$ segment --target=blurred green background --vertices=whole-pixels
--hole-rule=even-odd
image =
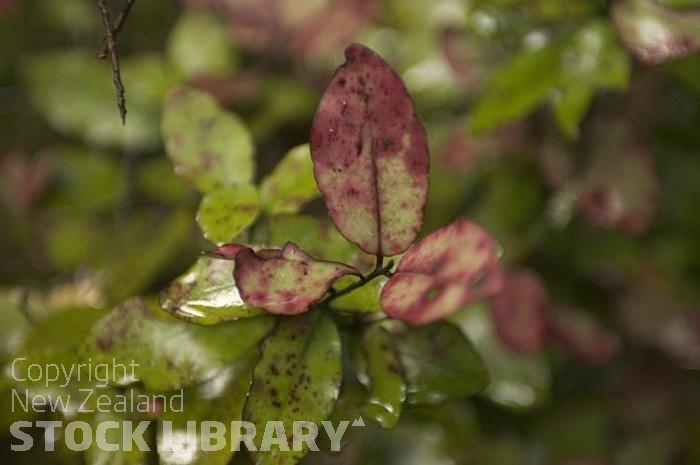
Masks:
[[[265,176],[290,148],[307,142],[315,105],[349,41],[361,42],[377,50],[402,76],[430,136],[431,184],[425,232],[465,215],[487,228],[502,245],[509,277],[502,295],[452,318],[474,343],[491,373],[491,386],[479,397],[435,408],[409,410],[395,431],[370,430],[357,435],[338,457],[311,453],[308,463],[538,465],[697,465],[700,461],[700,53],[700,3],[696,0],[241,0],[137,1],[117,41],[128,108],[126,126],[119,119],[109,63],[95,58],[103,39],[96,2],[88,0],[0,0],[0,364],[30,354],[69,356],[94,319],[77,317],[75,311],[106,311],[133,294],[152,297],[193,263],[201,251],[212,247],[200,234],[194,219],[200,195],[175,175],[160,134],[162,100],[168,89],[181,83],[204,90],[241,118],[254,141],[258,180]],[[9,424],[24,419],[6,407],[13,384],[6,372],[0,383],[0,457],[3,464],[143,463],[132,457],[109,458],[69,451],[10,453]],[[314,201],[303,212],[322,215],[323,204]]]

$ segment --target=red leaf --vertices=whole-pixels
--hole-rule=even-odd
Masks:
[[[315,176],[330,216],[342,234],[368,253],[390,256],[404,252],[415,239],[422,224],[428,186],[428,152],[426,134],[416,115],[414,106],[401,79],[380,56],[365,46],[354,44],[345,50],[346,62],[337,71],[319,103],[311,131],[311,148]]]
[[[382,307],[387,315],[418,325],[426,324],[450,315],[472,301],[493,295],[500,290],[502,283],[502,272],[496,256],[496,243],[485,230],[475,224],[463,219],[459,219],[450,225],[440,229],[419,241],[404,255],[395,273],[382,289],[381,299]]]
[[[235,252],[235,261],[234,278],[242,299],[248,304],[275,314],[284,314],[289,315],[305,312],[312,303],[320,299],[338,277],[349,274],[360,275],[358,271],[350,266],[335,262],[319,260],[309,255],[293,243],[289,242],[281,249],[265,249],[255,252],[250,248],[243,246]]]
[[[520,270],[506,275],[502,291],[491,300],[491,312],[498,336],[503,346],[516,353],[535,353],[540,349],[544,341],[546,329],[545,313],[548,305],[548,294],[540,278],[533,272],[525,270]]]
[[[559,309],[551,312],[550,311],[548,324],[551,337],[572,354],[585,361],[592,364],[601,364],[609,362],[617,354],[619,347],[619,339],[617,334],[600,325],[595,318],[585,312],[569,309]]]

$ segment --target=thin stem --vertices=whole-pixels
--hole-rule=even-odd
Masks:
[[[118,15],[114,25],[111,29],[113,37],[115,40],[122,29],[124,25],[131,8],[135,2],[135,0],[124,0],[122,8]],[[103,44],[102,49],[96,56],[100,59],[106,59],[109,55],[109,51],[106,39],[103,39]]]
[[[349,293],[365,285],[376,278],[382,276],[390,276],[392,267],[395,265],[392,259],[385,266],[383,263],[384,256],[380,255],[376,255],[377,261],[374,270],[365,276],[361,276],[359,280],[340,290],[332,288],[328,291],[330,295],[320,302],[320,304],[327,304],[333,300]]]
[[[111,59],[113,82],[115,87],[117,99],[117,104],[123,124],[125,124],[125,120],[127,111],[126,109],[125,90],[122,82],[119,61],[115,41],[115,29],[111,24],[110,13],[105,0],[98,0],[98,5],[101,14],[104,32],[103,43],[107,50],[108,55]],[[122,25],[126,17],[125,10],[128,14],[128,8],[124,9],[119,17],[123,16]],[[133,3],[133,1],[126,3]]]

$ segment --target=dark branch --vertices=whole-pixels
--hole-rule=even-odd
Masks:
[[[101,14],[104,32],[102,53],[106,52],[105,56],[109,56],[111,60],[113,81],[116,90],[117,102],[123,125],[125,121],[127,111],[126,109],[125,90],[122,82],[118,55],[116,49],[115,38],[117,33],[123,26],[124,22],[134,0],[127,0],[118,18],[116,26],[112,26],[109,9],[106,4],[105,0],[98,0],[97,3]]]
[[[113,37],[114,41],[122,29],[124,25],[131,8],[135,2],[135,0],[124,0],[124,3],[120,12],[113,27],[111,28]],[[106,37],[103,41],[102,49],[96,56],[100,59],[106,59],[109,55],[109,51],[106,39]]]

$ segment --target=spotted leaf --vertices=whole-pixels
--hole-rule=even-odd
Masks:
[[[387,314],[415,325],[422,325],[446,317],[472,301],[490,296],[499,291],[502,284],[502,272],[498,263],[495,242],[483,228],[462,218],[449,225],[438,230],[416,243],[403,257],[397,268],[396,272],[382,289],[381,299],[382,307]]]
[[[413,104],[401,79],[381,57],[368,48],[354,43],[345,50],[346,61],[335,73],[319,104],[312,127],[311,138],[311,150],[315,176],[330,216],[342,234],[366,252],[390,256],[404,252],[415,239],[422,224],[428,185],[428,154],[426,134],[416,114]]]
[[[255,220],[258,214],[258,195],[255,187],[249,184],[245,184],[237,186],[214,190],[204,196],[197,211],[196,220],[204,236],[210,241],[217,244],[230,242]]]
[[[305,252],[295,244],[289,242],[281,249],[263,249],[256,252],[249,248],[243,247],[235,253],[235,262],[234,277],[242,299],[248,304],[265,310],[271,313],[288,315],[301,313],[307,310],[309,305],[321,298],[329,288],[334,280],[342,276],[351,274],[360,275],[358,271],[350,266],[335,262],[316,259]]]
[[[688,55],[700,49],[700,10],[693,10],[683,11],[668,9],[652,0],[625,0],[615,3],[612,12],[612,19],[619,35],[625,44],[642,62],[652,65],[656,65],[668,60]]]

